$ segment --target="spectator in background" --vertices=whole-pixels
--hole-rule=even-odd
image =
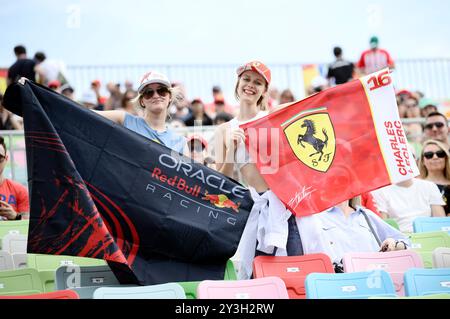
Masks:
[[[440,142],[435,140],[429,140],[423,143],[423,150],[420,157],[419,162],[420,178],[432,182],[436,184],[442,196],[445,203],[444,209],[447,216],[450,216],[450,209],[448,200],[450,200],[450,153],[446,146]]]
[[[85,92],[84,92],[80,101],[82,105],[89,109],[94,110],[101,110],[99,103],[98,105],[98,100],[96,95],[94,91],[90,90],[89,90]]]
[[[213,122],[214,125],[220,125],[229,121],[234,117],[228,113],[222,112],[223,113],[218,113],[214,119]]]
[[[188,117],[191,112],[190,107],[189,109],[190,103],[186,96],[186,89],[181,83],[175,82],[171,84],[172,88],[177,88],[178,94],[172,99],[172,103],[169,109],[171,119],[177,119],[183,121]]]
[[[75,100],[74,93],[74,89],[68,84],[64,84],[66,85],[61,86],[60,90],[61,92],[61,94],[74,101]]]
[[[333,50],[336,60],[331,64],[329,66],[327,77],[330,86],[342,84],[347,82],[353,78],[354,72],[354,63],[344,60],[342,56],[342,49],[339,47],[335,47]]]
[[[54,81],[58,81],[62,84],[66,84],[67,82],[62,74],[60,65],[57,61],[49,60],[46,56],[44,52],[36,52],[34,59],[36,61],[36,65],[35,69],[37,77],[37,82],[48,87],[50,82]]]
[[[445,216],[443,207],[445,204],[437,186],[432,182],[420,179],[414,178],[406,181],[378,189],[372,192],[375,201],[380,212],[384,218],[393,218],[398,224],[401,232],[413,232],[413,228],[412,223],[415,218],[420,216],[431,217],[441,217]]]
[[[278,104],[282,104],[294,102],[295,100],[295,98],[291,90],[287,89],[286,89],[281,92],[279,102]]]
[[[7,82],[7,86],[13,83],[22,77],[25,77],[30,80],[34,81],[36,80],[35,67],[35,61],[27,58],[26,47],[19,45],[14,48],[14,53],[17,59],[15,63],[8,68]]]
[[[403,103],[404,104],[406,109],[405,113],[405,117],[408,118],[420,118],[420,113],[421,113],[420,109],[418,105],[418,101],[415,97],[411,96],[407,98],[406,99]]]
[[[379,49],[379,39],[374,35],[370,40],[370,49],[363,52],[357,64],[357,66],[361,75],[366,75],[380,70],[388,67],[392,69],[395,68],[394,62],[390,55],[387,51],[383,49]]]
[[[100,80],[96,79],[91,82],[91,89],[95,94],[97,100],[96,104],[99,105],[103,105],[104,101],[103,103],[104,98],[102,97],[100,92],[101,88],[101,84]]]
[[[425,135],[425,139],[432,139],[437,140],[445,144],[449,149],[448,132],[449,134],[448,121],[447,117],[441,113],[437,112],[433,112],[428,115],[425,120],[424,131]]]
[[[127,90],[123,95],[121,102],[121,108],[125,111],[131,114],[135,115],[139,115],[137,109],[136,109],[134,104],[133,101],[137,96],[137,92],[133,90]]]
[[[419,102],[420,113],[421,117],[427,117],[429,114],[433,113],[438,112],[437,103],[436,103],[432,100],[428,98],[421,98]]]
[[[207,156],[208,148],[208,144],[207,142],[202,136],[198,135],[191,135],[187,140],[187,144],[189,152],[189,157],[190,157],[194,160],[204,165],[208,165],[205,161],[205,160]]]
[[[55,80],[48,82],[48,87],[58,93],[60,93],[60,90],[61,84],[58,80]]]
[[[21,184],[4,177],[3,173],[9,157],[8,156],[5,142],[3,137],[0,135],[0,220],[19,220],[26,217],[29,212],[29,202],[27,189]]]
[[[231,114],[234,117],[235,113],[234,107],[226,103],[224,95],[221,88],[219,86],[215,86],[212,88],[213,102],[205,105],[205,111],[208,115],[210,118],[214,119],[217,113],[224,112]]]
[[[122,105],[122,100],[123,96],[120,90],[120,85],[119,83],[115,83],[109,82],[107,85],[107,89],[110,95],[107,99],[105,103],[105,110],[109,110],[120,109]]]
[[[21,124],[17,121],[14,115],[9,111],[4,108],[2,103],[3,101],[3,96],[0,92],[0,130],[19,130],[23,129]]]
[[[212,119],[205,113],[204,104],[200,98],[195,98],[191,103],[191,112],[184,121],[186,126],[197,126],[212,125],[213,123]]]

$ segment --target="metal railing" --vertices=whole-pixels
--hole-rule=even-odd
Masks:
[[[98,79],[104,84],[108,82],[123,83],[128,80],[134,83],[134,87],[138,87],[138,82],[142,75],[149,70],[158,70],[168,75],[171,81],[183,83],[186,88],[188,98],[201,97],[205,102],[209,102],[212,98],[211,90],[214,85],[218,85],[222,88],[226,98],[230,103],[234,103],[234,89],[236,78],[235,72],[237,65],[226,64],[210,65],[201,65],[197,64],[185,65],[150,64],[142,65],[67,66],[67,77],[77,91],[77,96],[81,96],[83,92],[89,89],[90,84],[94,79]],[[450,58],[435,58],[433,59],[418,59],[398,60],[393,74],[395,86],[400,89],[420,90],[428,97],[441,100],[450,98]],[[297,100],[305,96],[303,77],[303,63],[295,64],[269,64],[272,74],[272,86],[282,90],[288,88],[292,90]],[[325,77],[327,68],[327,63],[317,63],[317,68]]]

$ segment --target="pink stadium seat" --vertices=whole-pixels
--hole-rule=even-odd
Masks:
[[[289,297],[284,283],[279,277],[268,277],[264,278],[248,280],[224,281],[217,281],[207,280],[200,282],[200,283],[197,289],[197,298],[200,299],[288,299]]]
[[[29,295],[5,296],[0,296],[0,299],[80,299],[78,294],[75,291],[71,290],[59,290],[61,291],[57,291],[46,293],[35,294]]]
[[[400,250],[402,251],[359,253],[348,253],[344,255],[343,262],[345,272],[357,272],[373,270],[383,270],[389,273],[393,281],[396,292],[399,296],[404,296],[404,273],[411,268],[424,268],[423,263],[418,253],[412,250]]]
[[[258,256],[254,259],[253,268],[253,274],[255,278],[262,278],[270,276],[276,276],[282,279],[286,285],[290,300],[291,299],[302,299],[306,298],[304,281],[307,275],[312,272],[323,273],[334,273],[334,269],[330,258],[325,254],[312,254],[300,256]]]

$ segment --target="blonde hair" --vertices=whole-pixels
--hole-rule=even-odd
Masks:
[[[266,94],[268,91],[268,84],[266,80],[265,83],[266,92],[262,94],[260,98],[258,99],[257,104],[260,108],[260,110],[264,111],[268,109],[268,100],[266,96]],[[240,99],[238,92],[238,88],[240,80],[242,75],[238,77],[235,88],[235,97],[238,102]]]
[[[420,176],[423,180],[424,179],[428,176],[428,170],[425,165],[424,162],[424,151],[427,145],[435,145],[445,152],[446,156],[444,172],[444,177],[448,180],[450,180],[450,154],[448,149],[446,145],[439,141],[435,140],[426,140],[423,144],[423,146],[421,154],[419,160],[419,166]]]

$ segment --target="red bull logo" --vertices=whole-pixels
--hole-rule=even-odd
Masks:
[[[217,207],[222,208],[229,208],[233,209],[237,214],[239,211],[240,202],[236,203],[230,200],[226,195],[222,194],[209,194],[206,190],[205,192],[205,196],[201,198],[204,200],[208,200],[209,202]]]

